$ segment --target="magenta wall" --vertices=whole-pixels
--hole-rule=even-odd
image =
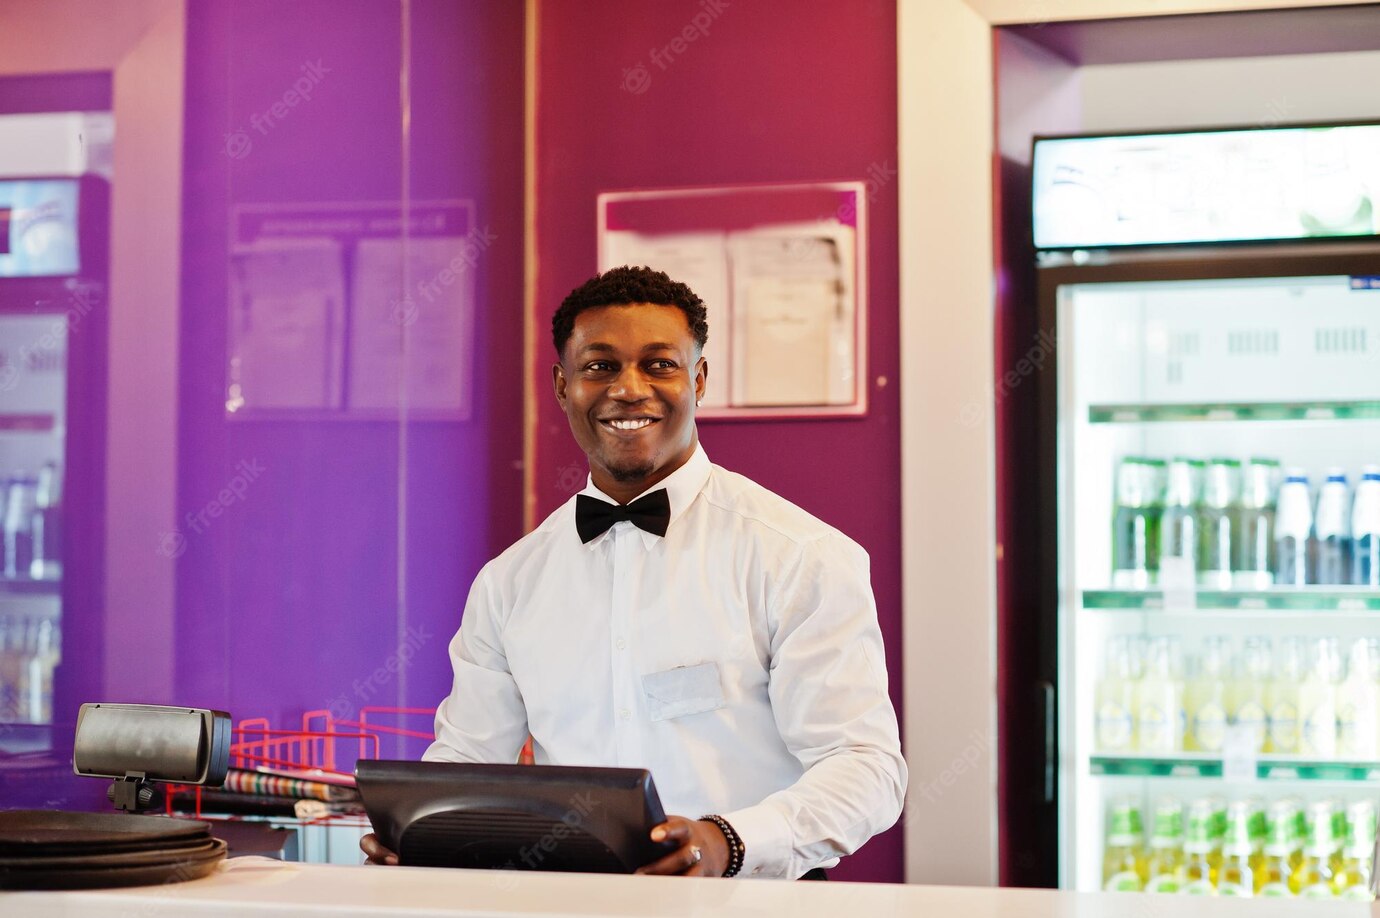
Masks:
[[[181,523],[184,539],[177,551],[176,693],[181,703],[225,708],[237,717],[267,716],[277,726],[294,727],[304,710],[327,708],[346,718],[365,705],[433,707],[450,688],[447,648],[477,569],[521,535],[521,378],[523,7],[505,0],[413,0],[412,199],[471,198],[478,223],[495,237],[476,265],[477,303],[473,366],[474,412],[467,422],[409,423],[405,455],[397,421],[228,421],[225,415],[228,218],[234,204],[397,201],[401,195],[403,168],[399,105],[400,3],[379,0],[194,0],[188,8],[178,519],[212,502],[245,460],[263,467],[242,498],[204,528]],[[266,130],[255,129],[252,118],[283,98],[304,64],[317,62],[326,70],[312,94]],[[407,560],[400,566],[398,553],[399,481],[407,476]],[[422,748],[415,743],[382,753],[416,757]],[[409,587],[405,614],[397,598],[400,576]],[[400,640],[399,620],[414,629]],[[239,133],[252,145],[230,143]]]
[[[869,551],[894,700],[900,710],[901,652],[899,337],[896,167],[897,157],[896,12],[894,0],[806,0],[766,3],[679,0],[636,4],[604,0],[540,0],[538,70],[536,371],[538,417],[534,482],[539,516],[547,514],[582,486],[584,461],[550,392],[549,319],[564,295],[596,270],[595,195],[603,190],[760,182],[869,180],[869,415],[862,419],[778,422],[701,422],[700,437],[713,461],[747,475],[849,534]],[[897,827],[869,844],[834,871],[836,879],[902,881],[902,831]],[[713,14],[706,32],[677,51],[662,52],[702,11]]]

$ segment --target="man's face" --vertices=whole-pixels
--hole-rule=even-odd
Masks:
[[[707,371],[683,311],[671,305],[635,304],[603,306],[586,310],[576,317],[571,338],[553,372],[556,396],[569,421],[575,439],[587,455],[595,484],[608,495],[625,502],[663,479],[690,458],[697,443],[694,415],[695,403],[703,394]]]

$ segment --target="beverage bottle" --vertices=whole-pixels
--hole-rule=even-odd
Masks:
[[[1306,838],[1303,863],[1293,872],[1290,885],[1293,892],[1300,897],[1312,899],[1327,899],[1333,897],[1332,883],[1334,872],[1330,861],[1335,848],[1334,837],[1334,804],[1329,801],[1320,801],[1309,804],[1306,810]]]
[[[1337,752],[1336,692],[1341,663],[1336,638],[1319,638],[1314,645],[1311,664],[1299,688],[1300,731],[1299,750],[1302,755],[1323,759],[1334,759]]]
[[[60,484],[55,463],[49,461],[41,468],[37,481],[32,527],[33,556],[31,561],[30,576],[35,579],[53,581],[61,579],[61,529]]]
[[[1344,470],[1335,467],[1328,470],[1326,479],[1319,493],[1314,527],[1315,533],[1314,547],[1316,582],[1323,585],[1339,585],[1348,583],[1351,571],[1351,528],[1349,516],[1350,505],[1348,487]]]
[[[1184,880],[1181,892],[1191,895],[1215,895],[1218,878],[1218,866],[1213,861],[1213,804],[1211,800],[1199,799],[1189,805],[1184,846],[1185,862],[1183,870]]]
[[[1347,808],[1348,826],[1343,862],[1333,879],[1334,894],[1343,899],[1368,901],[1373,898],[1370,889],[1376,840],[1377,818],[1375,805],[1369,799],[1351,803]]]
[[[1255,457],[1246,466],[1238,518],[1233,580],[1235,588],[1241,590],[1265,590],[1274,584],[1275,556],[1275,531],[1276,509],[1274,497],[1279,474],[1278,460]]]
[[[1209,799],[1212,805],[1211,837],[1212,847],[1210,858],[1213,864],[1219,871],[1218,878],[1220,883],[1221,876],[1220,871],[1224,858],[1228,816],[1228,802],[1220,796],[1215,796]]]
[[[1182,806],[1174,798],[1165,798],[1156,803],[1150,851],[1146,865],[1146,878],[1145,891],[1155,893],[1177,893],[1184,883],[1183,822]]]
[[[0,723],[20,720],[20,648],[22,641],[18,634],[18,620],[8,618],[0,614]]]
[[[1308,822],[1305,804],[1296,800],[1294,809],[1296,846],[1291,855],[1291,863],[1295,872],[1302,866],[1305,860],[1305,853],[1308,834]]]
[[[1198,559],[1197,567],[1199,583],[1209,588],[1227,590],[1232,588],[1235,547],[1238,539],[1239,513],[1240,463],[1235,459],[1213,458],[1207,466],[1203,496],[1196,527],[1198,534]]]
[[[1201,498],[1204,463],[1200,460],[1175,456],[1169,467],[1163,514],[1160,526],[1160,557],[1162,566],[1164,558],[1185,558],[1190,565],[1196,564],[1197,544],[1196,524]]]
[[[1264,863],[1256,878],[1256,894],[1261,897],[1290,897],[1294,895],[1290,885],[1291,877],[1297,865],[1290,860],[1298,845],[1296,820],[1298,807],[1291,800],[1279,800],[1271,804],[1267,812],[1267,835],[1264,850]]]
[[[1185,719],[1183,696],[1183,684],[1177,666],[1177,645],[1174,639],[1162,636],[1151,640],[1147,660],[1137,688],[1136,722],[1138,747],[1142,753],[1161,754],[1177,752],[1181,750]]]
[[[1133,716],[1136,704],[1136,677],[1131,640],[1124,636],[1117,636],[1109,640],[1103,675],[1096,688],[1095,745],[1098,751],[1112,753],[1133,751],[1135,742],[1135,726]]]
[[[1143,829],[1140,807],[1130,800],[1117,800],[1110,807],[1103,866],[1103,889],[1109,891],[1140,891],[1144,888]]]
[[[1230,649],[1229,638],[1218,636],[1205,639],[1202,657],[1198,661],[1197,670],[1187,684],[1185,692],[1185,705],[1188,725],[1184,748],[1194,751],[1217,753],[1222,750],[1227,722],[1226,697],[1226,680]]]
[[[3,576],[10,579],[28,577],[33,556],[32,521],[36,481],[33,477],[20,474],[10,479],[3,523],[5,553],[4,558]]]
[[[1228,806],[1223,851],[1223,860],[1219,875],[1217,890],[1220,896],[1253,897],[1255,889],[1255,878],[1251,863],[1253,847],[1250,831],[1251,803],[1244,801],[1234,801]]]
[[[1380,589],[1380,465],[1366,465],[1355,493],[1351,518],[1353,565],[1351,583]]]
[[[1329,860],[1334,876],[1340,871],[1343,865],[1345,841],[1348,836],[1348,812],[1345,806],[1339,802],[1334,801],[1332,809],[1333,819],[1333,848]]]
[[[1280,641],[1279,652],[1275,668],[1267,693],[1268,722],[1266,751],[1283,754],[1296,754],[1299,749],[1299,691],[1306,668],[1306,658],[1304,640],[1298,637],[1286,637]]]
[[[1306,585],[1311,580],[1308,562],[1308,545],[1313,526],[1311,500],[1307,475],[1300,469],[1291,467],[1279,492],[1276,521],[1276,584],[1295,587]]]
[[[1337,688],[1337,752],[1340,757],[1370,762],[1380,758],[1380,741],[1377,737],[1377,709],[1380,705],[1380,687],[1374,680],[1374,670],[1371,658],[1372,643],[1365,639],[1357,639],[1351,646],[1348,661],[1347,674]]]
[[[1259,635],[1246,638],[1241,654],[1236,659],[1226,698],[1228,723],[1248,729],[1253,739],[1253,747],[1256,752],[1264,751],[1268,726],[1267,709],[1267,697],[1272,677],[1270,640]]]
[[[1163,461],[1138,457],[1128,457],[1122,460],[1117,477],[1117,498],[1114,511],[1113,530],[1113,588],[1145,590],[1157,579],[1160,541],[1159,528],[1163,509],[1160,483]]]
[[[28,722],[39,724],[52,723],[53,678],[57,661],[54,643],[54,624],[45,619],[32,624],[31,652],[27,655],[22,702]]]
[[[1265,869],[1265,841],[1270,835],[1270,824],[1265,817],[1265,802],[1257,796],[1249,800],[1250,810],[1250,817],[1248,824],[1250,835],[1250,869],[1256,880],[1256,885],[1259,886],[1260,871]]]

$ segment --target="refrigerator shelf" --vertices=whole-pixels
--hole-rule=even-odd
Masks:
[[[1223,773],[1223,759],[1209,754],[1182,753],[1172,756],[1140,756],[1094,755],[1090,757],[1090,773],[1094,775],[1134,777],[1187,777],[1220,778]],[[1266,756],[1259,757],[1256,764],[1257,778],[1264,780],[1330,781],[1364,782],[1380,781],[1380,762],[1319,761],[1287,756]]]
[[[1171,615],[1176,611],[1191,614],[1206,610],[1251,612],[1268,611],[1311,612],[1380,612],[1380,592],[1367,587],[1301,587],[1251,591],[1230,591],[1202,590],[1194,593],[1196,608],[1166,609],[1164,593],[1160,591],[1112,590],[1087,590],[1082,593],[1084,608],[1102,610],[1162,610]]]
[[[20,579],[0,578],[0,596],[7,595],[29,595],[60,596],[62,588],[61,581],[37,580],[25,578]]]
[[[1345,420],[1380,420],[1380,401],[1321,401],[1297,403],[1116,404],[1091,404],[1088,409],[1088,421],[1093,424],[1114,423],[1203,422]]]

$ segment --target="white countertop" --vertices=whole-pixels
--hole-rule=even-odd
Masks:
[[[201,880],[159,886],[97,891],[0,893],[0,914],[9,918],[116,916],[123,918],[279,916],[313,914],[324,916],[644,916],[716,915],[863,918],[891,915],[979,918],[1197,918],[1201,916],[1378,918],[1380,905],[1344,902],[1326,903],[1283,900],[1203,899],[1175,896],[850,883],[696,879],[303,864],[249,857],[229,860],[213,875]]]

